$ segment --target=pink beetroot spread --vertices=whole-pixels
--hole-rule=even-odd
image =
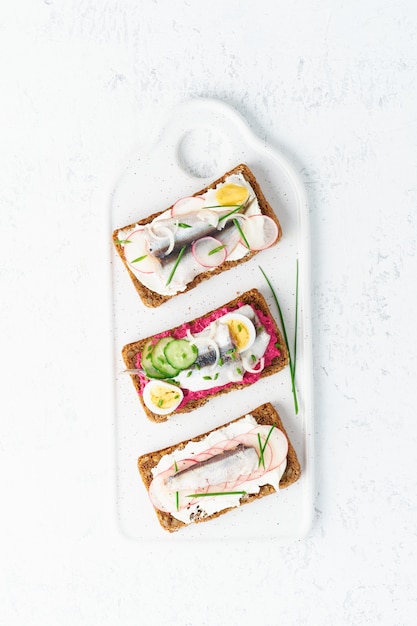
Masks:
[[[173,331],[164,331],[154,336],[155,341],[163,337],[171,336],[176,339],[180,339],[186,336],[188,330],[194,335],[204,330],[213,321],[232,311],[236,311],[239,307],[244,305],[244,302],[239,302],[236,307],[223,307],[215,311],[208,316],[189,323],[185,323]],[[264,368],[271,364],[274,358],[282,354],[276,345],[277,339],[272,319],[261,311],[256,309],[251,305],[259,320],[270,336],[269,344],[264,354]],[[235,384],[233,381],[225,385],[211,388],[206,390],[194,391],[183,389],[184,398],[178,408],[179,409],[193,400],[215,394],[220,390]],[[256,382],[261,376],[262,371],[258,373],[245,372],[243,379],[239,384],[250,385]],[[144,386],[150,381],[144,374],[139,373],[140,383],[140,394],[142,395]],[[137,353],[136,368],[141,369],[141,353]]]

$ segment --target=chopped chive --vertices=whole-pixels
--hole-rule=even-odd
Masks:
[[[230,205],[232,206],[236,206],[236,208],[223,216],[219,218],[218,222],[220,222],[222,221],[231,215],[232,215],[238,212],[243,206],[242,204],[240,205]]]
[[[263,468],[265,469],[265,465],[264,454],[263,455],[264,450],[262,446],[261,437],[259,431],[257,434],[259,446],[259,454],[258,467],[262,463]]]
[[[218,360],[218,364],[219,366],[223,366],[224,362],[223,359],[219,358]]]
[[[141,256],[131,261],[133,263],[139,262],[145,259],[149,255],[144,255],[142,256]]]
[[[220,251],[226,247],[225,244],[216,247],[209,251],[208,255],[212,255]]]
[[[240,376],[242,373],[242,372],[241,368],[237,368],[237,372]]]
[[[232,348],[227,350],[227,354],[231,354],[235,352],[236,350],[236,348]]]
[[[186,496],[190,498],[203,497],[217,496],[224,495],[245,495],[248,493],[245,491],[228,491],[224,492],[220,492],[204,493],[189,494]]]
[[[190,377],[192,374],[192,370],[191,370],[187,373],[187,377]]]
[[[240,225],[236,219],[233,220],[233,221],[243,240],[245,244],[249,251],[251,249],[249,244],[246,238]]]
[[[163,404],[163,399],[159,399],[158,402],[158,407],[161,407]]]
[[[269,279],[266,275],[263,269],[259,266],[259,268],[263,275],[270,289],[278,310],[283,332],[285,343],[289,355],[290,377],[291,375],[292,392],[294,401],[295,413],[298,414],[298,404],[297,393],[295,383],[295,375],[297,340],[298,314],[298,288],[299,282],[298,278],[299,274],[298,258],[296,261],[296,307],[295,318],[294,341],[294,352],[292,357],[282,311],[279,303],[277,295]]]
[[[295,329],[294,333],[293,354],[293,359],[294,364],[293,369],[293,379],[295,380],[296,365],[297,347],[297,339],[298,317],[298,295],[299,291],[298,287],[299,279],[299,269],[298,260],[297,258],[296,267],[296,291],[295,314]]]
[[[255,355],[253,354],[251,354],[251,358],[252,362],[256,362],[257,359]]]
[[[131,243],[131,240],[121,240],[117,239],[116,242],[116,243],[121,244],[126,244]]]
[[[195,363],[195,368],[198,370],[200,370],[200,365],[197,363]]]
[[[271,434],[274,428],[276,428],[274,424],[270,429],[263,445],[262,447],[260,436],[259,432],[258,434],[258,439],[260,447],[261,454],[259,458],[258,465],[258,466],[262,463],[264,468],[265,468],[264,457],[264,452],[265,450]],[[261,460],[262,457],[262,462]]]
[[[242,330],[242,325],[240,324],[238,324],[238,332],[241,332]]]
[[[214,380],[217,380],[219,376],[219,372],[217,372],[214,377]]]
[[[172,279],[180,261],[185,251],[186,247],[187,246],[183,246],[180,251],[176,260],[173,268],[169,276],[166,286],[169,285]]]
[[[275,425],[272,425],[269,431],[264,444],[263,449],[265,450],[267,444],[269,440],[271,434],[275,427]]]
[[[175,394],[174,399],[178,399],[179,398],[179,394]]]
[[[191,228],[191,225],[184,223],[178,223],[178,227],[185,228]]]
[[[174,460],[174,467],[176,473],[178,470],[177,462]]]
[[[239,208],[244,205],[215,205],[211,206],[203,207],[205,209],[221,208],[230,207],[235,207]],[[223,219],[222,217],[221,219]]]
[[[203,379],[206,380],[212,380],[212,377],[207,375],[208,376],[203,376]]]
[[[277,342],[274,344],[277,349],[281,349],[282,347],[282,345],[278,342]]]
[[[191,347],[192,351],[196,354],[198,354],[198,349],[196,345],[194,344],[192,344]]]

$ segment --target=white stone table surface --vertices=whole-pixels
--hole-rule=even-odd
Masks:
[[[323,626],[355,625],[412,626],[417,622],[417,497],[416,294],[417,272],[417,5],[410,0],[212,1],[183,0],[26,0],[3,3],[0,9],[1,119],[0,166],[1,422],[0,445],[0,622],[6,626],[260,625]],[[187,98],[215,97],[237,108],[260,138],[282,151],[293,162],[308,191],[311,224],[315,418],[315,515],[308,538],[286,546],[254,542],[183,544],[130,542],[118,530],[115,513],[114,433],[108,209],[112,191],[129,156],[150,140],[169,111]]]

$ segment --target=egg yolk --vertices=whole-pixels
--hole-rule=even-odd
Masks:
[[[158,407],[163,408],[170,408],[176,404],[179,398],[179,393],[174,390],[168,389],[162,386],[155,386],[150,393],[150,398],[153,404]]]
[[[249,192],[247,188],[243,186],[233,184],[225,184],[216,191],[216,198],[219,204],[223,206],[229,206],[242,204],[247,198],[249,194]]]
[[[249,341],[250,337],[249,331],[247,327],[239,320],[232,319],[227,321],[227,325],[233,342],[238,350],[239,351],[245,348]]]

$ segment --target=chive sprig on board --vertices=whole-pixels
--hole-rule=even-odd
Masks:
[[[283,332],[285,342],[289,356],[289,362],[292,390],[292,392],[294,401],[295,413],[298,414],[299,407],[295,382],[296,368],[297,346],[298,314],[298,303],[299,269],[298,258],[296,261],[296,288],[295,311],[295,319],[294,338],[292,355],[289,342],[282,310],[275,290],[263,269],[259,265],[259,268],[263,275],[270,289],[278,310]]]

